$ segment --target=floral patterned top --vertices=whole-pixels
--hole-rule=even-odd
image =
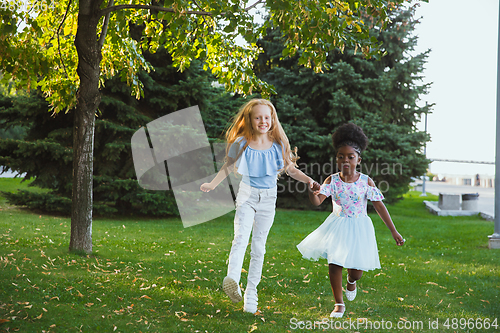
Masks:
[[[384,197],[380,190],[375,187],[368,185],[368,176],[361,173],[357,181],[353,183],[345,183],[340,177],[339,173],[332,175],[330,184],[325,184],[321,185],[320,194],[327,196],[332,196],[333,206],[333,211],[336,215],[344,217],[354,217],[367,216],[367,200],[374,201],[382,201]]]

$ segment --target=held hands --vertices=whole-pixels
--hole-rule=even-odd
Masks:
[[[318,194],[320,189],[320,184],[317,182],[311,179],[310,179],[308,183],[310,189],[316,194]],[[210,184],[212,183],[204,183],[200,186],[200,190],[204,192],[208,192],[214,189],[216,187]]]
[[[200,190],[204,192],[208,192],[214,189],[215,187],[210,184],[212,183],[204,183],[200,186]]]
[[[397,245],[400,246],[404,245],[404,244],[406,240],[395,230],[392,233],[392,235],[395,240]]]
[[[319,194],[319,193],[321,186],[319,183],[311,179],[310,180],[308,183],[309,187],[313,193],[315,195]]]

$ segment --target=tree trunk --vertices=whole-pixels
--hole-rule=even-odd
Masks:
[[[73,174],[71,228],[71,236],[69,250],[73,252],[92,253],[92,217],[93,195],[93,159],[94,141],[95,113],[99,105],[101,97],[99,90],[100,63],[102,56],[98,43],[97,28],[99,20],[97,13],[102,0],[81,0],[79,6],[78,27],[75,42],[79,60],[77,70],[80,81],[79,89],[77,95],[77,103],[74,120],[73,149]]]

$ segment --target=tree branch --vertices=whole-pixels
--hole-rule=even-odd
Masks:
[[[67,17],[71,4],[72,0],[69,0],[64,16],[58,28],[56,33],[57,35],[58,47],[58,51],[60,59],[61,62],[65,73],[68,79],[69,77],[66,67],[64,63],[64,59],[62,57],[60,46],[60,38],[59,34],[62,27]]]
[[[102,29],[98,44],[100,49],[102,49],[103,45],[104,45],[105,39],[107,32],[111,12],[110,12],[106,14]],[[109,0],[107,8],[112,7],[114,2],[114,0]]]
[[[135,5],[129,4],[131,5],[123,5],[109,6],[103,9],[99,12],[99,16],[103,16],[107,15],[112,12],[124,9],[145,9],[161,11],[166,12],[175,12],[176,10],[172,8],[168,8],[159,6],[143,5]],[[207,16],[212,16],[212,13],[201,10],[199,11],[186,11],[185,14],[189,14]],[[257,2],[250,6],[243,9],[244,11],[248,11],[253,8],[260,4],[265,3],[265,0],[258,0]],[[223,15],[226,13],[220,13]]]
[[[197,7],[201,10],[202,10],[202,9],[199,4],[198,4],[196,0],[193,0]],[[207,22],[206,22],[204,17],[202,15],[203,22],[208,26]]]
[[[124,9],[144,9],[155,10],[165,12],[176,12],[176,10],[172,8],[168,8],[159,6],[143,5],[118,5],[114,6],[106,7],[99,12],[99,16],[103,16],[114,11],[116,11]],[[185,14],[190,14],[208,16],[212,16],[213,14],[209,12],[201,11],[186,11]]]
[[[258,4],[265,3],[265,1],[264,0],[260,0],[258,1],[252,5],[244,9],[244,11],[248,11],[253,8],[257,6]]]

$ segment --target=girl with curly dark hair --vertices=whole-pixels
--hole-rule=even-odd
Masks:
[[[348,123],[339,127],[332,135],[333,144],[336,151],[336,159],[339,172],[328,177],[319,191],[309,190],[310,201],[318,207],[328,196],[332,197],[334,210],[323,223],[297,246],[304,258],[317,260],[321,257],[328,260],[330,281],[335,300],[335,307],[329,317],[341,318],[345,310],[342,288],[342,268],[348,268],[347,285],[345,291],[348,301],[353,301],[357,294],[356,281],[360,279],[364,271],[380,268],[378,252],[374,229],[372,222],[366,211],[367,200],[371,200],[377,212],[391,232],[398,246],[404,245],[405,239],[398,233],[386,208],[382,201],[384,197],[376,187],[372,179],[356,170],[361,161],[361,154],[366,148],[368,144],[368,138],[360,127],[352,123]]]

